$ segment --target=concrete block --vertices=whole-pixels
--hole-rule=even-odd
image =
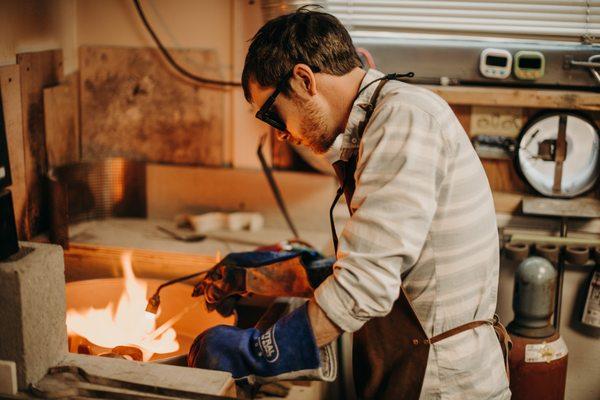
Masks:
[[[67,355],[67,339],[65,319],[65,292],[64,261],[62,248],[56,245],[22,242],[20,252],[0,263],[0,360],[8,360],[16,362],[18,385],[19,389],[25,389],[31,383],[35,383],[45,375],[49,367],[56,365]]]
[[[12,361],[0,360],[0,395],[15,395],[17,391],[16,364]]]

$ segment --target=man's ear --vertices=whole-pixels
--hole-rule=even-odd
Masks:
[[[317,86],[315,76],[313,72],[309,66],[305,64],[296,64],[292,71],[292,75],[290,79],[290,86],[292,90],[298,97],[307,99],[317,94]]]

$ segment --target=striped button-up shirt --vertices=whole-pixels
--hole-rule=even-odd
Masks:
[[[352,146],[358,146],[359,156],[355,176],[356,188],[351,204],[354,213],[341,232],[334,273],[315,292],[316,301],[334,323],[347,332],[356,331],[369,319],[386,315],[399,295],[400,285],[404,286],[419,319],[430,337],[471,321],[492,318],[496,307],[499,263],[499,244],[494,206],[490,188],[482,166],[463,128],[446,102],[431,91],[401,82],[389,81],[380,93],[375,110],[359,144],[351,143],[351,133],[364,118],[365,111],[359,106],[369,102],[377,83],[370,86],[355,100],[347,125],[330,152],[333,161],[345,157]],[[484,325],[436,343],[431,347],[421,399],[509,399],[510,395],[500,347],[492,327]],[[361,87],[383,74],[371,69],[362,81]]]

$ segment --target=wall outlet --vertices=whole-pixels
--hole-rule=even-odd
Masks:
[[[471,111],[470,128],[470,135],[473,137],[479,135],[504,136],[513,138],[518,135],[523,125],[523,114],[521,108],[499,107],[477,106],[473,106]]]

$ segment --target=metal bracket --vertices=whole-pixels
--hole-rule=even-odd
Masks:
[[[571,69],[573,67],[579,67],[588,68],[599,85],[600,83],[600,54],[596,54],[598,55],[593,55],[589,57],[587,61],[575,60],[570,56],[565,57],[563,68],[567,69]]]
[[[515,149],[515,140],[509,137],[503,136],[482,135],[478,135],[472,138],[472,143],[477,153],[481,158],[498,159],[510,159],[514,157]]]

